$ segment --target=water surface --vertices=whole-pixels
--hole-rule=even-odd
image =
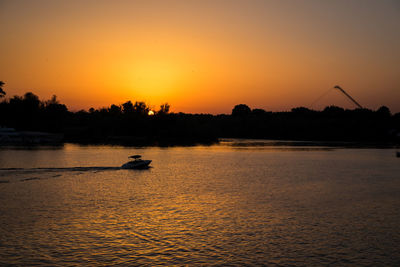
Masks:
[[[397,266],[400,262],[400,211],[400,159],[396,158],[394,149],[353,149],[298,145],[284,146],[267,144],[263,142],[231,141],[213,146],[162,148],[129,148],[105,146],[80,146],[68,144],[59,148],[43,147],[34,149],[18,148],[0,148],[0,264],[65,266],[72,265],[186,265],[286,265],[303,266],[322,265],[345,266]],[[119,168],[131,154],[141,154],[147,159],[153,159],[152,168],[145,170],[123,170]]]

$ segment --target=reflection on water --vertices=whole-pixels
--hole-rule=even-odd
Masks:
[[[399,162],[392,149],[349,149],[308,146],[292,146],[248,145],[249,141],[243,145],[227,143],[215,146],[160,148],[133,148],[67,145],[61,149],[0,149],[0,265],[12,264],[21,265],[131,265],[182,264],[281,265],[337,265],[371,265],[394,266],[400,261],[400,253],[397,248],[400,238],[400,215],[398,209],[400,202]],[[153,168],[143,171],[119,169],[131,154],[141,154],[152,161]]]

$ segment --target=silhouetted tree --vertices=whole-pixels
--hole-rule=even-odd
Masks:
[[[292,113],[299,114],[307,114],[313,111],[311,111],[311,110],[305,107],[295,107],[297,108],[292,108],[291,111]]]
[[[11,107],[14,107],[22,104],[23,98],[19,96],[15,96],[17,95],[13,96],[9,101],[9,105],[10,103]]]
[[[133,105],[131,101],[128,101],[122,104],[122,110],[124,114],[126,114],[133,113],[134,109]]]
[[[6,94],[6,93],[3,89],[2,87],[6,84],[2,81],[0,81],[0,98],[4,97]]]
[[[59,103],[58,99],[57,101],[57,96],[55,95],[53,95],[51,99],[44,102],[45,106],[54,105],[58,105]]]
[[[122,113],[121,106],[119,106],[112,104],[108,110],[109,113],[115,116],[116,115],[120,115]]]
[[[390,117],[391,115],[390,109],[389,108],[385,106],[381,106],[376,112],[379,116],[386,117]]]
[[[62,131],[63,127],[64,127],[65,121],[68,115],[68,110],[66,106],[58,101],[56,95],[53,95],[51,99],[46,101],[43,101],[40,106],[41,111],[40,118],[37,119],[39,124],[41,124],[40,128],[50,132],[58,132]]]
[[[144,102],[140,102],[136,101],[133,107],[134,112],[138,115],[145,116],[147,116],[150,109]]]
[[[250,112],[254,115],[259,116],[263,115],[267,113],[264,109],[254,109]]]
[[[65,114],[68,110],[66,106],[64,104],[60,104],[58,100],[56,95],[53,95],[51,99],[46,101],[42,104],[44,111],[55,115],[52,115],[55,117],[60,116],[60,117],[65,115]]]
[[[32,110],[38,110],[40,106],[41,102],[40,103],[39,97],[31,92],[27,92],[24,96],[23,101],[25,106]]]
[[[243,116],[247,115],[251,113],[251,110],[247,105],[243,104],[238,104],[240,105],[236,105],[233,109],[232,112],[232,116]]]
[[[340,107],[334,106],[330,106],[326,107],[323,111],[324,113],[331,114],[336,114],[343,113],[344,111],[344,109]]]
[[[167,103],[163,103],[165,104],[160,105],[160,110],[156,113],[161,115],[165,114],[168,114],[170,109],[170,105]]]

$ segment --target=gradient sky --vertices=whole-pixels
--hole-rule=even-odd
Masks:
[[[272,1],[242,0],[184,1],[164,0],[122,1],[0,0],[0,79],[6,83],[7,96],[18,95],[31,91],[46,100],[54,94],[72,110],[95,108],[123,103],[128,100],[145,102],[156,108],[162,103],[169,102],[173,111],[196,113],[230,113],[234,104],[245,103],[251,107],[275,111],[289,110],[293,107],[302,106],[309,107],[321,94],[329,93],[311,107],[317,110],[331,104],[353,109],[355,107],[337,91],[327,91],[335,85],[340,85],[362,105],[373,110],[385,104],[394,112],[400,112],[400,0],[340,0],[330,1],[312,0]]]

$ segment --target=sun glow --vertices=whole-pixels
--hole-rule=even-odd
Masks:
[[[148,61],[150,62],[143,62],[136,64],[132,67],[129,75],[128,82],[133,91],[141,96],[148,97],[157,99],[161,99],[173,94],[174,89],[179,81],[180,76],[179,69],[175,66],[166,62]]]
[[[170,103],[174,112],[201,113],[230,113],[234,105],[244,103],[253,108],[261,108],[274,111],[290,109],[297,106],[307,106],[328,87],[338,83],[348,89],[360,103],[370,108],[377,108],[384,104],[395,112],[399,112],[400,82],[398,71],[400,35],[392,34],[398,32],[399,19],[397,5],[392,1],[372,1],[359,9],[359,1],[323,1],[309,1],[295,6],[284,1],[219,1],[173,1],[173,5],[168,1],[95,1],[49,1],[0,1],[0,26],[0,36],[11,36],[0,42],[1,59],[0,66],[0,79],[6,83],[7,96],[22,95],[30,90],[44,100],[55,94],[71,110],[99,108],[131,101],[143,101],[156,107],[165,102]],[[352,108],[346,99],[339,95],[337,102],[333,93],[321,106],[336,105]],[[339,22],[336,16],[328,16],[321,21],[320,14],[341,13]]]

